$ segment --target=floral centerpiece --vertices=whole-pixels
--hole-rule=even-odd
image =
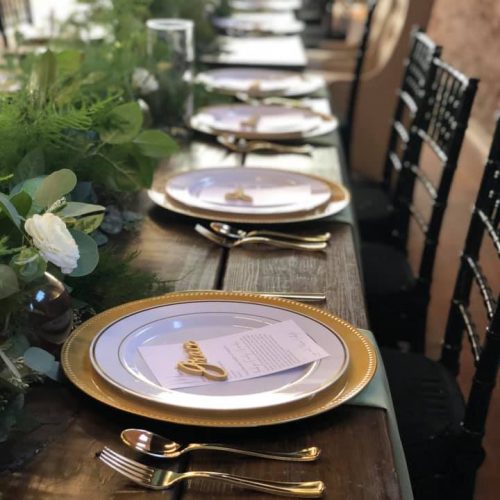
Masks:
[[[39,379],[43,373],[55,378],[55,360],[53,355],[39,346],[52,346],[62,343],[72,328],[72,310],[68,292],[61,283],[65,275],[76,277],[88,275],[96,268],[99,258],[98,246],[91,235],[101,224],[105,210],[103,206],[72,201],[71,196],[77,185],[76,175],[71,170],[61,169],[50,174],[26,180],[15,186],[8,195],[0,192],[0,411],[4,418],[0,419],[0,442],[15,421],[14,414],[22,408],[23,395],[31,381]],[[57,304],[57,308],[49,312],[43,309],[44,299]],[[53,294],[45,298],[48,289]]]

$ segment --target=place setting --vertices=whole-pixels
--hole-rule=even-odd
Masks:
[[[292,12],[246,12],[242,13],[234,13],[229,17],[212,17],[212,22],[215,28],[231,36],[266,35],[292,35],[301,33],[305,29],[305,24],[297,19]]]
[[[109,406],[136,415],[172,423],[210,427],[249,427],[280,424],[313,416],[339,406],[358,394],[373,378],[377,364],[374,347],[353,326],[329,313],[297,302],[253,293],[234,292],[201,291],[176,293],[126,304],[99,314],[76,329],[64,345],[61,354],[62,366],[70,381],[89,396]],[[186,474],[170,471],[163,466],[155,468],[129,458],[107,446],[98,454],[99,460],[140,486],[152,489],[166,489],[187,478],[208,477],[228,482],[239,487],[294,497],[321,497],[327,487],[322,481],[286,482],[264,480],[206,471]],[[263,450],[208,443],[189,443],[184,445],[145,429],[127,428],[120,433],[122,443],[142,455],[164,460],[175,459],[186,453],[212,451],[276,461],[313,462],[320,457],[321,450],[314,446],[297,450]]]
[[[353,326],[325,311],[294,301],[251,293],[206,291],[175,293],[126,304],[101,313],[78,327],[63,346],[61,360],[64,371],[73,384],[93,398],[117,409],[154,419],[182,424],[216,427],[249,427],[283,423],[322,413],[345,402],[362,390],[375,374],[376,356],[373,346]]]
[[[262,167],[218,167],[190,170],[173,175],[167,179],[163,189],[149,190],[148,195],[155,204],[170,211],[202,220],[249,225],[266,225],[305,222],[323,219],[339,212],[349,205],[350,199],[349,191],[339,183],[320,177],[292,171]],[[214,234],[213,239],[223,238],[219,243],[227,242],[226,246],[231,245],[227,234]],[[301,244],[314,242],[301,241]]]
[[[196,81],[203,84],[210,91],[236,96],[244,95],[249,97],[262,99],[268,97],[293,97],[302,96],[316,92],[324,87],[324,81],[321,76],[305,72],[300,72],[260,68],[243,68],[234,67],[230,68],[221,68],[203,71],[197,74]]]
[[[266,11],[270,12],[289,11],[298,10],[302,5],[302,0],[230,0],[231,7],[240,11]]]

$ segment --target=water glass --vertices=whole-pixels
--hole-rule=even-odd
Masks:
[[[151,108],[151,113],[156,124],[171,127],[183,127],[189,119],[193,110],[193,83],[194,61],[194,24],[192,20],[167,18],[165,19],[151,19],[146,22],[148,33],[148,54],[150,61],[150,67],[153,68],[154,78],[150,83],[152,92],[145,97]]]

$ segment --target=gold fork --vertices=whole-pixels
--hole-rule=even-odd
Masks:
[[[254,479],[222,472],[206,471],[192,471],[181,473],[147,466],[123,456],[107,447],[99,454],[99,459],[111,468],[135,483],[147,488],[155,490],[164,490],[172,487],[181,481],[189,479],[215,479],[244,488],[288,497],[315,498],[321,497],[325,489],[325,484],[321,481],[299,482],[285,482]]]

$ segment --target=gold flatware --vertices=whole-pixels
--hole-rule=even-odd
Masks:
[[[316,251],[323,250],[327,247],[327,242],[296,242],[281,240],[260,236],[254,236],[242,238],[235,240],[230,239],[219,235],[199,224],[197,224],[194,229],[204,237],[217,244],[226,248],[233,248],[245,244],[265,244],[279,248],[301,250]]]
[[[262,451],[251,450],[240,448],[236,448],[221,444],[192,443],[184,446],[158,434],[146,430],[138,429],[127,429],[121,432],[121,440],[128,446],[135,450],[150,456],[161,458],[176,458],[191,451],[208,450],[227,452],[241,455],[285,461],[314,461],[320,456],[320,449],[316,447],[310,447],[298,451],[288,452]]]
[[[224,134],[217,136],[217,141],[224,146],[232,151],[240,153],[248,153],[261,150],[266,150],[283,154],[298,154],[313,155],[314,147],[308,144],[298,146],[288,145],[268,141],[252,140],[247,140],[242,138],[238,138],[233,135]]]
[[[164,490],[172,487],[181,481],[189,479],[213,479],[229,483],[247,489],[289,497],[314,498],[321,497],[326,487],[322,481],[299,482],[287,482],[260,480],[221,472],[205,471],[192,471],[181,473],[147,466],[123,456],[106,447],[99,455],[99,460],[135,483],[147,488],[155,490]]]
[[[217,222],[211,222],[210,227],[213,231],[223,236],[234,239],[238,239],[246,237],[261,236],[273,237],[295,241],[308,242],[325,242],[329,241],[331,237],[331,233],[328,232],[316,235],[308,236],[304,236],[281,232],[266,230],[256,230],[246,231],[234,227],[228,224]]]

